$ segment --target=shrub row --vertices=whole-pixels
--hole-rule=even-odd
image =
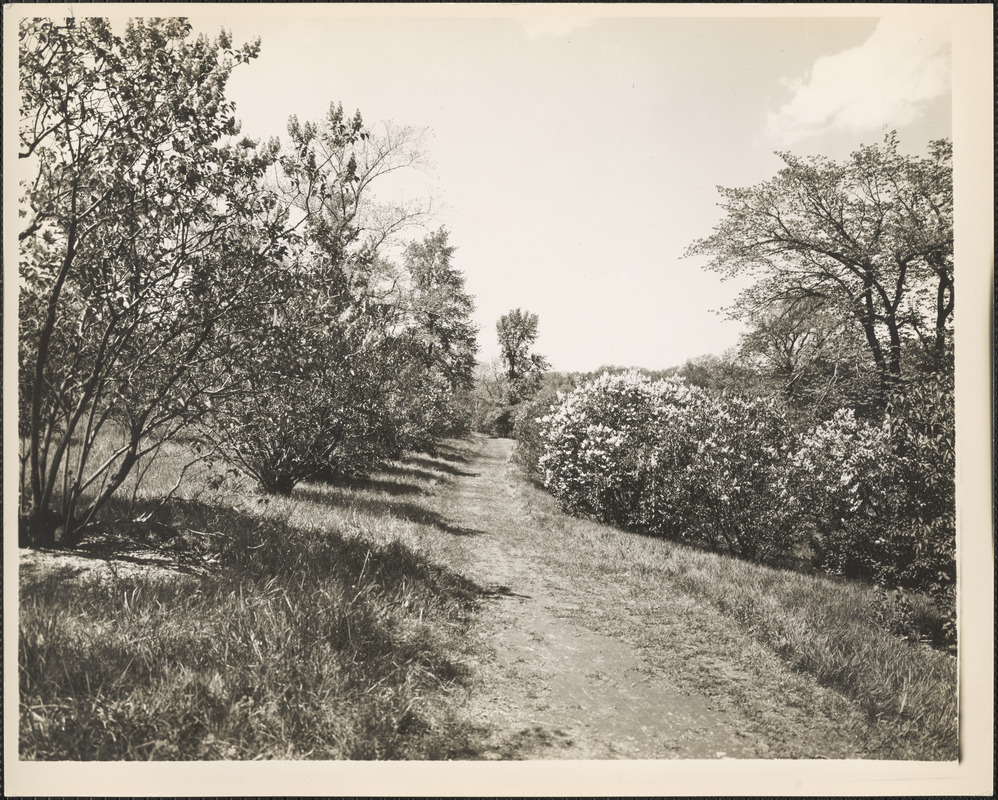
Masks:
[[[716,394],[673,378],[653,381],[636,373],[602,376],[560,398],[545,416],[519,423],[520,457],[538,469],[545,485],[569,511],[627,528],[774,565],[805,565],[834,574],[870,580],[885,586],[928,593],[952,616],[955,584],[954,436],[952,383],[935,376],[898,388],[879,424],[860,422],[848,408],[806,430],[797,429],[777,400]]]

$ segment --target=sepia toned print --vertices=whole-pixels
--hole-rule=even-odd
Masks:
[[[962,388],[973,329],[960,325],[964,286],[980,287],[961,264],[960,106],[954,106],[957,20],[901,9],[896,13],[763,16],[514,12],[489,18],[457,5],[444,15],[352,6],[285,14],[266,4],[245,15],[198,4],[168,14],[41,10],[16,17],[18,153],[4,188],[17,209],[16,234],[16,375],[9,369],[7,452],[7,575],[16,585],[8,679],[7,753],[29,777],[44,763],[200,762],[230,769],[261,759],[310,776],[308,764],[393,763],[434,780],[446,762],[528,764],[554,777],[558,762],[629,763],[658,795],[670,770],[710,762],[734,770],[845,762],[867,777],[965,776],[980,711],[967,713],[968,655],[980,652],[966,602],[979,577],[965,557],[983,544],[966,528],[968,409],[976,393]]]

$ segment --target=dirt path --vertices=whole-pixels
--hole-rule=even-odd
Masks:
[[[453,481],[442,488],[433,503],[454,531],[463,533],[427,543],[437,557],[496,594],[483,614],[480,632],[485,660],[477,665],[481,683],[471,694],[468,712],[475,722],[491,732],[478,758],[701,758],[750,757],[756,754],[730,715],[710,707],[706,699],[675,684],[622,638],[593,630],[580,623],[578,611],[602,601],[586,593],[586,582],[558,572],[551,555],[552,542],[525,500],[530,490],[509,462],[511,441],[475,439],[476,451],[452,468]]]

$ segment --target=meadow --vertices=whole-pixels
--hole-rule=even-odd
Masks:
[[[480,592],[474,584],[435,565],[414,547],[414,532],[422,523],[391,515],[389,500],[407,486],[389,474],[339,490],[315,484],[293,498],[264,498],[247,493],[237,479],[203,468],[190,471],[176,495],[165,504],[158,501],[174,486],[179,465],[189,456],[185,445],[167,445],[132,499],[107,513],[126,511],[143,522],[110,524],[78,545],[69,563],[42,561],[43,569],[22,569],[19,647],[22,757],[32,759],[334,759],[445,758],[459,748],[469,732],[451,713],[449,699],[469,677],[462,663],[463,639]],[[426,467],[410,480],[427,487],[440,478]]]

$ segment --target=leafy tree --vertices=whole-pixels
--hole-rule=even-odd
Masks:
[[[356,313],[357,296],[349,292],[335,263],[330,267],[322,250],[300,239],[287,245],[264,303],[249,309],[247,317],[227,331],[227,346],[219,354],[216,372],[227,377],[201,420],[206,437],[214,442],[229,459],[258,480],[264,491],[288,494],[296,484],[345,456],[350,434],[360,428],[364,405],[375,408],[377,399],[370,396],[365,361],[371,355],[370,318]]]
[[[468,420],[468,424],[471,429],[491,435],[498,435],[495,426],[496,418],[507,409],[506,402],[508,395],[508,379],[500,358],[496,357],[486,362],[478,363],[474,370],[474,383],[471,389],[459,396],[459,402],[463,407],[463,414]]]
[[[717,393],[725,392],[729,394],[754,397],[771,393],[771,384],[755,369],[744,362],[737,350],[731,349],[719,356],[710,354],[689,358],[677,372],[678,376],[691,385],[710,390]]]
[[[351,118],[345,115],[341,104],[331,104],[326,116],[318,122],[302,122],[294,115],[288,122],[289,146],[281,159],[282,171],[275,176],[279,193],[298,210],[298,224],[323,220],[328,244],[335,240],[352,245],[372,259],[402,231],[429,220],[432,202],[415,198],[387,202],[377,199],[372,187],[389,175],[403,170],[422,169],[427,166],[424,150],[425,130],[384,122],[374,132],[366,126],[358,110]]]
[[[539,379],[543,372],[549,368],[549,364],[543,356],[529,352],[538,335],[538,315],[517,308],[502,316],[497,323],[497,332],[500,349],[500,357],[505,368],[508,385],[507,403],[513,405],[532,393],[539,384]]]
[[[875,416],[876,406],[871,404],[871,397],[876,395],[876,375],[867,356],[859,326],[853,318],[844,316],[815,298],[803,298],[796,301],[780,301],[754,315],[750,331],[743,336],[739,351],[739,360],[759,373],[762,382],[781,395],[790,409],[796,410],[804,419],[827,418],[840,408],[849,407],[866,416]]]
[[[472,411],[471,416],[477,429],[493,436],[513,436],[518,405],[533,396],[541,386],[543,376],[549,365],[544,357],[529,351],[538,334],[538,316],[515,308],[499,319],[496,328],[500,351],[499,358],[477,368],[475,389],[471,394]]]
[[[398,397],[405,399],[400,443],[412,449],[432,450],[435,439],[461,427],[458,398],[473,387],[478,328],[470,320],[475,308],[473,298],[466,292],[464,275],[451,263],[456,247],[448,244],[448,232],[443,227],[418,242],[413,242],[404,250],[403,287],[398,303],[397,343],[402,362],[395,371]]]
[[[444,227],[419,242],[413,242],[406,248],[404,264],[409,283],[407,331],[421,363],[426,371],[440,376],[452,391],[472,386],[477,348],[477,329],[470,319],[475,307],[473,297],[466,292],[464,275],[451,264],[456,248],[448,244],[448,232]]]
[[[155,449],[181,427],[192,401],[208,389],[198,369],[221,321],[242,304],[265,266],[275,220],[258,182],[273,153],[244,144],[222,144],[239,131],[223,89],[233,68],[257,55],[257,43],[234,49],[229,36],[190,38],[191,27],[184,18],[130,21],[121,37],[101,18],[25,20],[19,27],[20,153],[32,176],[22,183],[20,247],[20,431],[22,439],[22,530],[27,541],[50,542],[58,525],[68,537],[92,520],[144,454]]]
[[[864,146],[841,165],[823,157],[800,158],[787,153],[779,153],[786,165],[772,180],[746,189],[719,188],[725,216],[709,237],[696,241],[687,253],[712,256],[708,267],[726,275],[752,275],[758,282],[742,294],[731,314],[748,319],[778,304],[814,299],[845,317],[855,320],[862,330],[869,355],[885,390],[906,373],[906,349],[922,350],[936,366],[944,366],[953,313],[952,148],[947,140],[932,142],[927,157],[909,157],[899,153],[897,137],[892,132],[881,146]]]
[[[402,230],[422,218],[422,212],[412,205],[379,203],[373,192],[379,177],[418,162],[411,130],[387,125],[385,139],[370,134],[359,113],[347,117],[340,105],[332,104],[325,118],[317,123],[289,120],[289,143],[279,161],[272,189],[277,202],[287,208],[287,227],[269,295],[231,332],[233,343],[223,360],[229,387],[204,417],[206,435],[268,491],[287,494],[301,481],[319,477],[332,479],[366,470],[378,460],[414,446],[427,447],[448,424],[448,402],[456,388],[467,383],[474,356],[474,332],[467,320],[472,300],[463,292],[463,279],[451,264],[452,249],[443,230],[406,250],[404,267],[395,266],[386,256]]]

